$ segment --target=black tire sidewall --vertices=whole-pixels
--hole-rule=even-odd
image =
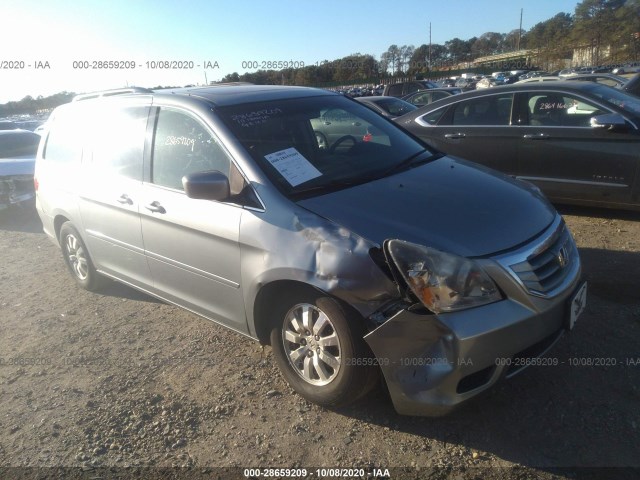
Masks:
[[[60,229],[60,243],[64,260],[73,278],[78,285],[87,290],[95,290],[99,285],[98,274],[94,266],[84,241],[75,227],[69,222],[65,222]],[[69,260],[66,244],[66,240],[69,235],[73,235],[81,245],[87,259],[88,273],[86,278],[84,279],[79,278],[75,272]]]
[[[358,365],[356,359],[366,357],[368,350],[364,347],[362,320],[343,306],[335,298],[320,294],[314,295],[297,295],[295,299],[291,298],[278,311],[271,333],[271,344],[276,361],[283,375],[291,387],[309,401],[323,406],[334,407],[345,405],[354,401],[362,395],[363,389],[369,387],[364,380],[371,377],[366,371],[372,367]],[[288,360],[282,338],[282,331],[287,313],[298,304],[312,304],[322,311],[329,317],[340,340],[341,356],[341,365],[337,377],[328,384],[323,386],[313,385],[305,381],[293,368]]]

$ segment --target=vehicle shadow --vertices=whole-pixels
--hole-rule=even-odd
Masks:
[[[0,230],[28,233],[40,233],[44,234],[42,224],[35,208],[32,204],[31,206],[13,206],[7,209],[0,211]]]
[[[124,299],[140,301],[151,303],[161,304],[165,302],[134,288],[119,282],[114,281],[100,289],[98,293],[104,296],[106,296]]]
[[[338,410],[340,414],[424,438],[426,457],[435,456],[433,440],[459,446],[482,457],[484,452],[508,461],[547,472],[568,467],[576,471],[576,467],[640,467],[640,459],[637,448],[640,440],[640,348],[640,253],[596,249],[582,249],[581,253],[585,278],[589,284],[587,307],[573,331],[563,337],[547,357],[558,360],[556,365],[529,367],[523,374],[504,382],[445,417],[437,418],[407,417],[396,414],[388,395],[381,387],[356,405]],[[621,470],[616,478],[626,478]]]
[[[640,221],[640,212],[636,211],[630,211],[615,209],[608,209],[604,208],[554,204],[554,206],[561,215],[567,215],[606,219],[614,219],[632,221]]]

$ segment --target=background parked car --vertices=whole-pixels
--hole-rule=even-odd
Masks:
[[[29,202],[34,199],[35,193],[33,179],[35,164],[35,158],[40,139],[39,135],[29,131],[18,129],[12,130],[0,130],[0,211],[10,206]]]
[[[493,87],[497,86],[500,84],[494,78],[490,77],[486,77],[481,79],[476,83],[476,89],[490,88]]]
[[[628,81],[622,88],[626,92],[638,97],[640,97],[640,72],[630,79]]]
[[[634,64],[626,64],[628,65],[621,66],[617,68],[613,69],[612,73],[617,75],[631,73],[636,73],[640,72],[640,65]]]
[[[311,119],[310,123],[313,129],[316,139],[318,145],[321,150],[328,150],[334,148],[338,149],[338,151],[352,147],[354,143],[362,140],[368,133],[369,124],[354,116],[349,112],[343,109],[327,109],[320,112],[320,117]],[[349,136],[352,140],[350,142],[342,141]],[[342,146],[338,145],[342,142]]]
[[[456,82],[455,86],[462,89],[464,91],[473,90],[476,88],[477,80],[474,78],[459,78]]]
[[[560,202],[614,207],[640,210],[640,99],[617,89],[591,82],[554,81],[507,86],[456,95],[432,104],[397,119],[401,125],[441,151],[480,163],[534,183],[553,200]]]
[[[0,120],[0,130],[14,130],[18,128],[18,126],[15,122],[8,120]]]
[[[426,80],[414,80],[416,81],[402,82],[386,85],[383,92],[383,96],[392,96],[400,98],[416,91],[434,88],[440,88],[436,83]]]
[[[455,87],[456,79],[452,78],[446,78],[444,79],[439,81],[438,83],[443,87]]]
[[[362,97],[355,99],[364,104],[378,113],[388,118],[392,119],[413,111],[417,109],[418,107],[398,98],[386,96],[370,96],[366,97]]]
[[[457,87],[451,87],[449,88],[441,88],[418,91],[402,97],[403,100],[419,107],[429,104],[433,102],[462,92],[462,89]]]
[[[534,76],[517,82],[518,84],[536,82],[561,81],[589,81],[619,89],[636,96],[640,96],[640,73],[630,79],[612,74],[600,73],[594,74],[576,74],[562,77],[558,76]]]
[[[628,79],[617,75],[604,73],[588,73],[582,74],[578,74],[565,77],[563,78],[570,81],[591,81],[599,83],[616,88],[622,88],[628,81]]]

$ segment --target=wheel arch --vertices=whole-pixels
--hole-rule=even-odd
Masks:
[[[70,219],[63,215],[57,215],[54,220],[54,226],[55,238],[56,238],[59,243],[60,241],[60,232],[63,224],[70,221]]]
[[[349,310],[360,318],[364,325],[364,317],[351,305],[347,302],[313,285],[299,281],[285,279],[287,280],[275,280],[263,286],[259,290],[254,302],[253,314],[256,336],[262,345],[270,345],[270,332],[275,321],[281,321],[281,319],[275,319],[269,316],[274,309],[270,307],[276,302],[286,301],[288,298],[296,296],[301,297],[307,294],[323,295],[331,297],[341,304],[343,308]]]

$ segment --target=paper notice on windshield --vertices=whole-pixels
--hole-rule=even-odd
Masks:
[[[293,187],[297,186],[312,179],[322,175],[305,157],[293,147],[266,155],[264,156]]]

